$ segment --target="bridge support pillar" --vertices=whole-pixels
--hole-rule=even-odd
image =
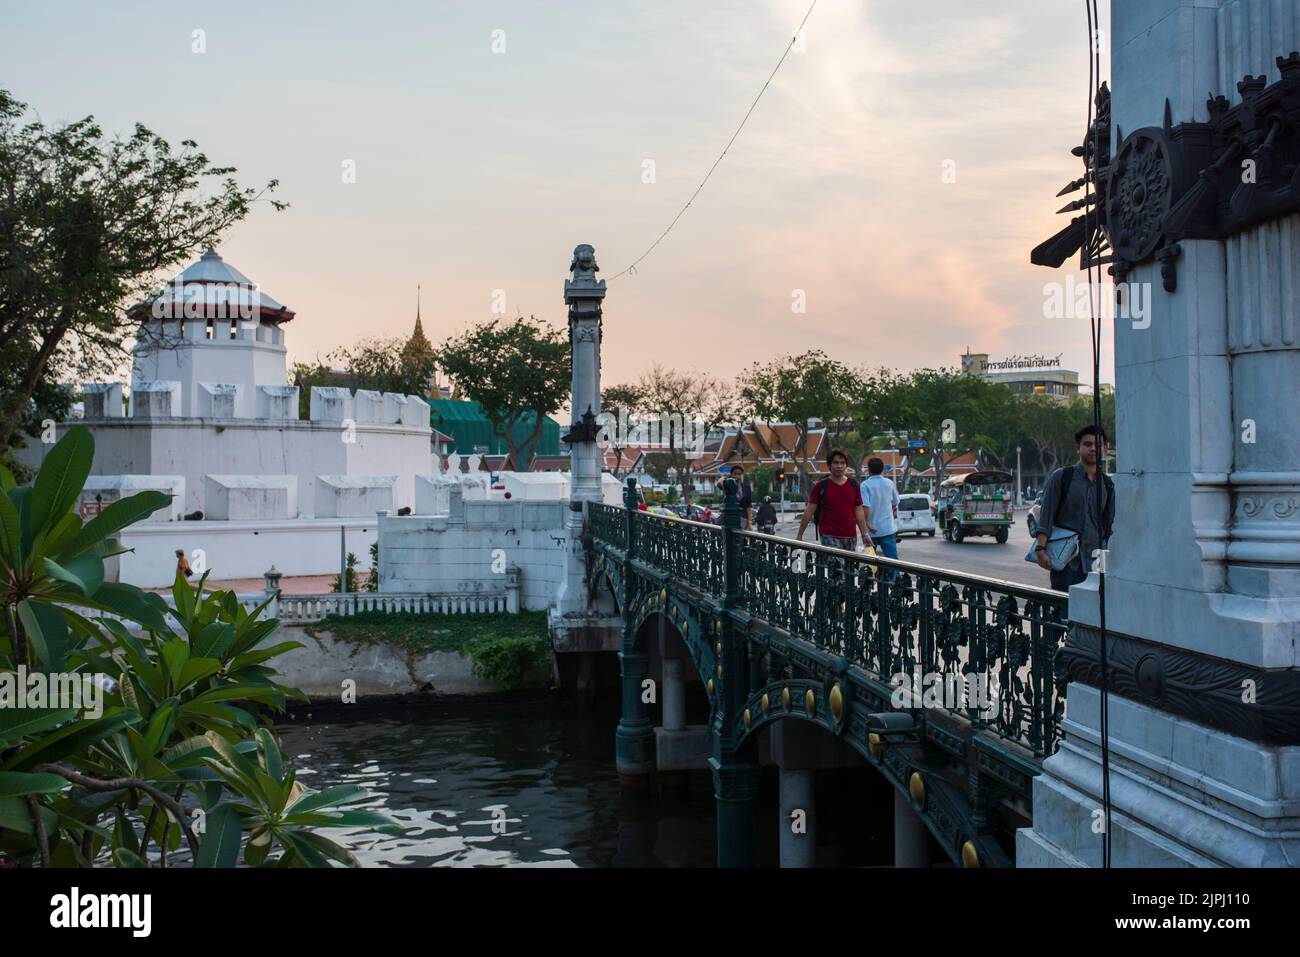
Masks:
[[[627,649],[619,655],[622,673],[622,716],[616,732],[616,765],[619,776],[624,785],[638,790],[648,786],[649,775],[655,764],[655,735],[643,698],[643,683],[648,675],[648,655]]]
[[[894,792],[894,840],[895,868],[923,868],[929,866],[928,845],[928,831],[921,818],[914,809],[909,798],[899,791]]]
[[[686,729],[684,662],[682,658],[664,658],[662,662],[663,672],[663,727],[665,731],[682,731]]]
[[[816,772],[812,770],[781,768],[779,774],[779,863],[782,868],[812,868],[816,866],[816,804],[815,790]]]
[[[746,762],[721,763],[717,758],[710,758],[715,786],[718,866],[724,868],[752,867],[753,863],[753,806],[759,783],[759,769],[755,764]]]

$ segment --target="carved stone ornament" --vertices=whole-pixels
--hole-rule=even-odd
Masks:
[[[1172,173],[1169,146],[1161,130],[1138,130],[1122,144],[1113,166],[1113,173],[1108,182],[1106,209],[1111,244],[1116,254],[1131,262],[1140,262],[1153,255],[1162,238],[1162,224],[1172,205]]]
[[[1067,185],[1058,196],[1091,186],[1091,194],[1066,205],[1059,212],[1085,211],[1065,228],[1030,252],[1031,263],[1057,268],[1079,251],[1081,268],[1108,264],[1119,283],[1137,265],[1158,259],[1164,288],[1174,292],[1180,239],[1225,239],[1245,229],[1300,212],[1300,51],[1275,58],[1281,78],[1269,86],[1264,76],[1247,76],[1236,85],[1242,101],[1231,108],[1225,96],[1211,96],[1207,102],[1209,121],[1173,124],[1170,103],[1166,100],[1163,126],[1138,129],[1126,136],[1117,128],[1115,156],[1109,159],[1110,132],[1109,92],[1103,83],[1097,95],[1097,120],[1090,128],[1085,143],[1072,151],[1084,160],[1085,175]]]
[[[1170,714],[1262,744],[1289,746],[1300,745],[1300,672],[1293,670],[1261,670],[1168,646],[1108,633],[1107,652],[1108,689],[1112,692]],[[1076,624],[1072,627],[1062,653],[1070,681],[1100,688],[1101,682],[1099,634],[1096,630]]]
[[[595,276],[599,269],[595,259],[594,248],[588,244],[580,244],[575,248],[570,268],[572,278],[565,281],[564,292],[565,301],[569,308],[569,321],[585,318],[601,318],[601,304],[606,292],[605,280],[597,280]]]
[[[572,446],[579,442],[595,442],[600,434],[601,427],[590,405],[579,420],[571,424],[569,432],[561,437],[561,442]]]

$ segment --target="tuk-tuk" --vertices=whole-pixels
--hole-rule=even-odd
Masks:
[[[1013,477],[1009,472],[998,470],[986,470],[952,477],[941,483],[937,517],[946,539],[960,544],[967,536],[992,535],[999,544],[1006,543],[1013,520],[1012,485]]]

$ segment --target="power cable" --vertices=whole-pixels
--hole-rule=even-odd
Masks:
[[[674,227],[701,192],[718,166],[740,134],[759,101],[784,62],[816,5],[818,0],[814,0],[811,4],[779,60],[728,142],[716,159],[695,191],[661,234],[641,255],[628,266],[606,281],[612,281],[628,273],[635,273],[636,266],[649,256]]]
[[[1111,867],[1111,817],[1108,716],[1108,660],[1106,642],[1105,558],[1103,548],[1098,567],[1100,698],[1100,715],[1099,728],[1101,743],[1103,822],[1102,841],[1102,867]],[[1088,220],[1094,204],[1084,202],[1084,253],[1089,287],[1090,341],[1093,363],[1093,418],[1095,446],[1099,453],[1103,447],[1100,392],[1100,361],[1103,321],[1100,308],[1101,284],[1101,264],[1096,262],[1097,278],[1095,287],[1093,276],[1092,236]],[[1089,59],[1089,88],[1084,150],[1087,157],[1087,139],[1090,134],[1093,140],[1090,169],[1085,177],[1085,201],[1089,198],[1100,159],[1100,115],[1094,127],[1093,108],[1100,81],[1099,18],[1095,0],[1085,0],[1088,29]],[[1106,488],[1104,458],[1098,457],[1096,491],[1093,498],[1095,524],[1100,538],[1104,536],[1102,496]]]

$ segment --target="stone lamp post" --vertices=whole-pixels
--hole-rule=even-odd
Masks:
[[[571,427],[562,440],[569,444],[571,461],[569,508],[564,521],[568,543],[564,573],[557,597],[557,612],[561,616],[581,615],[588,611],[585,558],[582,541],[584,502],[602,500],[600,451],[596,442],[600,431],[597,420],[600,410],[600,351],[602,303],[606,293],[606,281],[595,279],[598,269],[592,245],[580,244],[575,248],[570,269],[572,277],[564,282],[564,297],[568,312],[572,359],[571,394]]]

